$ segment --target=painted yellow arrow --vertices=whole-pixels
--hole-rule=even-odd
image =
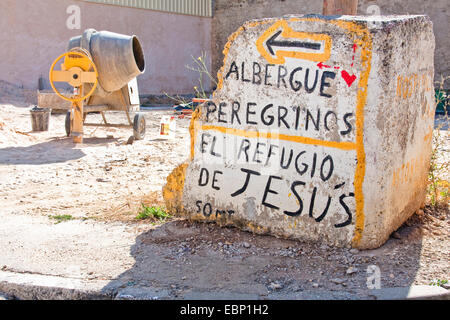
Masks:
[[[321,62],[328,60],[330,56],[332,43],[331,37],[325,34],[298,32],[291,29],[285,20],[279,20],[265,31],[256,41],[256,46],[259,52],[269,63],[276,64],[285,64],[285,58],[293,58]]]

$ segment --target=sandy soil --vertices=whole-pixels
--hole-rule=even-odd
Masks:
[[[189,149],[188,119],[177,119],[176,139],[160,139],[159,134],[160,117],[164,114],[172,114],[171,111],[158,111],[146,112],[147,132],[144,140],[127,144],[128,139],[132,134],[132,128],[85,127],[84,144],[74,145],[71,138],[66,137],[64,127],[64,115],[51,115],[50,128],[48,132],[31,132],[31,124],[29,108],[20,108],[9,105],[1,105],[0,158],[0,175],[5,178],[1,180],[0,202],[7,211],[43,215],[71,215],[77,218],[101,218],[125,220],[133,220],[136,215],[136,210],[140,203],[153,204],[162,200],[160,194],[166,178],[173,168],[186,159]],[[127,123],[125,112],[107,112],[107,119],[113,123]],[[88,114],[87,121],[93,123],[101,123],[101,117],[97,114]]]
[[[139,225],[145,232],[140,235],[138,242],[142,245],[149,244],[158,252],[165,252],[159,267],[175,263],[181,274],[188,274],[195,284],[209,271],[204,268],[202,277],[191,270],[196,258],[200,256],[209,261],[216,261],[214,270],[210,270],[209,276],[222,275],[224,284],[230,285],[243,282],[257,283],[273,292],[313,289],[350,290],[364,287],[367,279],[366,268],[371,265],[380,266],[383,286],[401,286],[413,284],[428,284],[434,279],[449,280],[450,252],[449,214],[448,205],[435,210],[429,206],[416,214],[379,249],[360,252],[343,248],[339,249],[321,245],[254,235],[231,228],[221,228],[213,224],[199,224],[172,220],[156,230],[148,221],[139,221],[135,219],[141,203],[150,205],[161,204],[161,189],[168,174],[189,156],[189,119],[177,119],[176,137],[172,140],[159,139],[159,121],[162,114],[171,114],[171,110],[146,112],[147,134],[144,140],[126,144],[133,130],[125,129],[86,127],[84,144],[75,146],[70,138],[66,137],[64,129],[64,115],[51,115],[49,132],[32,133],[29,109],[4,103],[0,108],[0,206],[2,211],[8,214],[49,216],[70,215],[76,219],[88,219],[125,222]],[[450,142],[448,131],[441,131],[443,142],[440,147],[441,161],[447,161]],[[126,119],[123,112],[111,113],[107,116],[112,122],[125,123]],[[100,122],[100,115],[89,115],[87,121]],[[233,275],[247,273],[245,281]],[[232,267],[228,262],[233,261]]]

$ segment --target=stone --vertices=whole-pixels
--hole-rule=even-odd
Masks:
[[[169,290],[161,289],[150,287],[145,287],[136,286],[132,287],[129,287],[121,289],[120,288],[113,300],[161,300],[159,299],[165,300],[169,298],[170,294]]]
[[[272,282],[271,284],[270,282],[269,288],[272,290],[278,290],[283,288],[283,287],[280,283],[276,282]]]
[[[349,275],[353,274],[358,272],[358,269],[354,267],[350,267],[346,270],[346,274]]]
[[[336,279],[331,279],[330,281],[336,284],[341,284],[341,285],[345,283],[345,280],[338,278],[334,278]]]
[[[443,287],[445,289],[450,290],[450,283],[445,283],[440,286]]]
[[[251,246],[251,244],[247,242],[245,242],[242,244],[244,248],[250,248]]]
[[[397,239],[401,239],[401,235],[397,232],[393,232],[392,234],[392,238]]]
[[[224,64],[218,75],[218,86],[211,100],[199,106],[193,114],[190,127],[191,139],[191,159],[177,168],[169,176],[163,194],[168,212],[194,220],[237,226],[256,233],[317,242],[333,246],[366,249],[379,247],[424,203],[431,150],[434,111],[433,58],[435,43],[430,18],[421,15],[393,16],[343,16],[293,15],[283,17],[249,21],[232,34],[224,50]]]

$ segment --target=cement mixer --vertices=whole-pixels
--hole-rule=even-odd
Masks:
[[[80,36],[70,39],[67,52],[58,57],[53,63],[50,69],[49,77],[52,88],[58,96],[72,103],[71,110],[67,112],[65,123],[65,129],[68,136],[72,136],[75,143],[83,143],[83,126],[128,127],[133,128],[133,135],[136,140],[144,139],[146,126],[144,114],[139,112],[140,102],[136,77],[145,71],[145,61],[142,47],[137,37],[124,35],[106,31],[97,31],[93,29],[88,29]],[[128,124],[115,124],[107,122],[105,114],[107,110],[118,110],[125,111],[128,120]],[[91,112],[100,112],[104,123],[85,123],[86,115]],[[56,88],[55,82],[65,82],[73,87],[73,95],[64,94]],[[55,68],[61,60],[60,71]],[[136,112],[132,121],[131,112]]]

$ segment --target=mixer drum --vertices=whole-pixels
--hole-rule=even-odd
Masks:
[[[93,29],[87,29],[82,36],[72,38],[69,42],[69,49],[76,47],[82,47],[89,51],[96,66],[97,66],[99,83],[102,89],[107,92],[111,93],[122,88],[133,79],[145,71],[145,60],[142,47],[138,39],[135,35],[131,36],[105,31],[97,31]]]

